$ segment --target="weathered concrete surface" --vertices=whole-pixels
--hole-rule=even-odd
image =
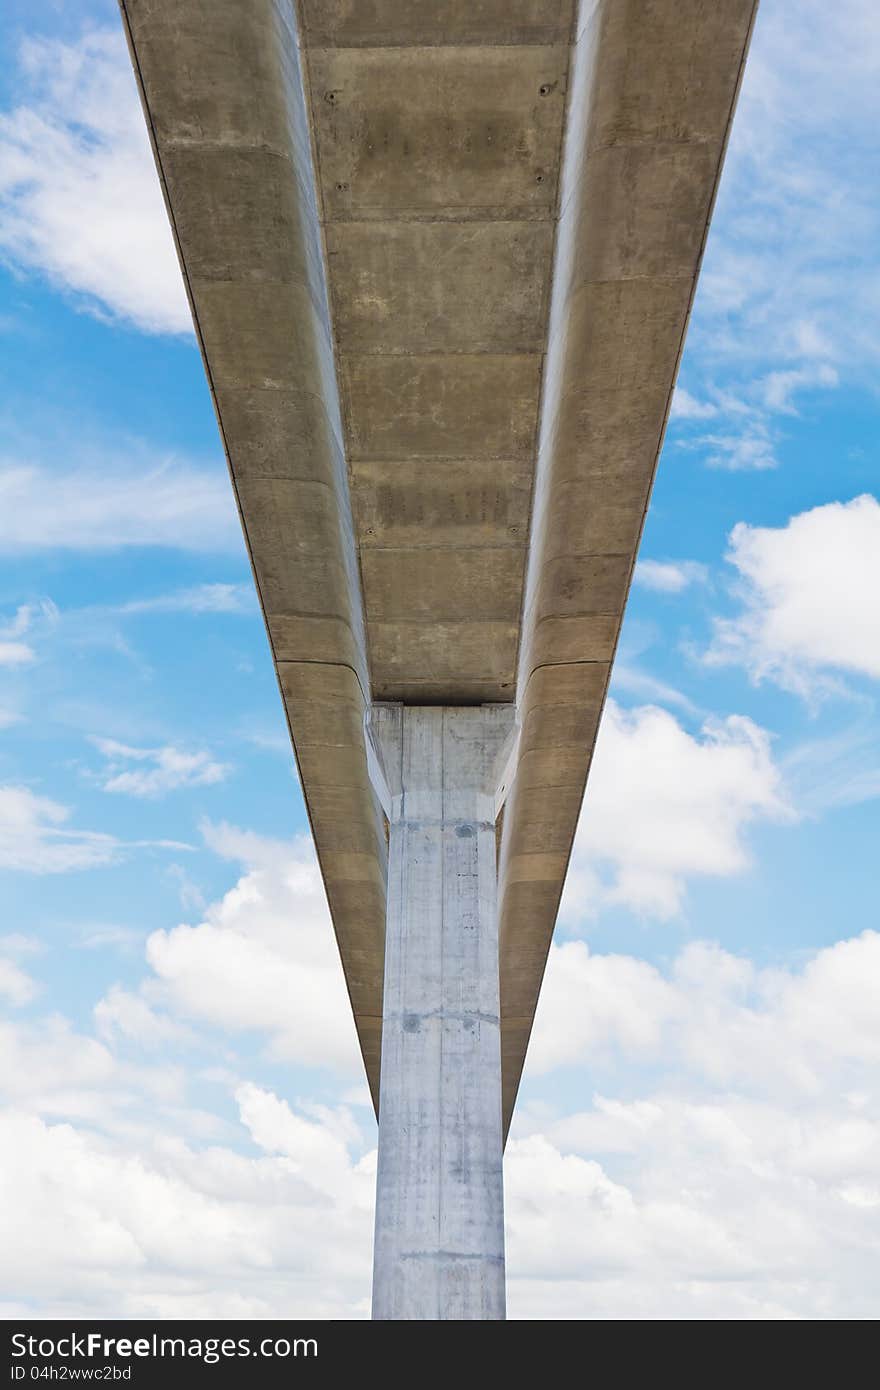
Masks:
[[[742,0],[301,0],[120,0],[255,570],[373,1095],[378,1096],[387,858],[384,817],[369,781],[361,720],[371,700],[443,705],[516,702],[522,722],[521,762],[505,809],[499,867],[501,1002],[506,1120],[513,1105],[666,416],[755,6]]]
[[[376,777],[390,820],[388,894],[373,1293],[374,1319],[503,1320],[505,1310],[500,1027],[495,824],[501,786],[515,731],[514,705],[424,706],[374,705],[369,732],[376,749]]]

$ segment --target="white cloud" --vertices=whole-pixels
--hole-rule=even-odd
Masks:
[[[826,364],[821,364],[771,372],[762,382],[761,387],[764,403],[768,409],[789,414],[797,413],[792,399],[795,392],[812,387],[835,387],[839,380],[837,371]]]
[[[61,472],[31,465],[0,463],[0,552],[14,554],[28,550],[77,550],[106,551],[128,546],[165,546],[205,552],[235,549],[240,543],[240,533],[225,470],[210,471],[179,460],[143,458],[141,467],[133,468],[131,456]]]
[[[880,796],[880,731],[874,719],[859,720],[834,734],[802,741],[784,759],[785,776],[798,806],[807,814],[817,814],[830,808],[855,805]]]
[[[250,1318],[288,1316],[292,1306],[300,1317],[362,1317],[368,1308],[373,1161],[352,1158],[330,1124],[310,1121],[256,1086],[243,1086],[238,1093],[243,1122],[254,1136],[257,1153],[242,1154],[229,1147],[194,1148],[172,1135],[144,1133],[134,1145],[90,1129],[46,1123],[35,1115],[12,1109],[0,1117],[6,1165],[5,1202],[0,1199],[0,1279],[15,1299],[38,1300],[49,1316],[106,1316]]]
[[[871,1317],[876,1313],[873,1270],[880,1233],[880,1090],[880,933],[867,931],[816,953],[797,968],[761,968],[712,944],[692,943],[665,969],[625,955],[594,955],[580,941],[552,948],[521,1105],[505,1161],[510,1316],[528,1318],[775,1319]],[[151,1069],[122,1064],[111,1049],[52,1019],[29,1025],[0,1024],[0,1087],[10,1102],[0,1121],[9,1182],[0,1198],[0,1285],[10,1290],[9,1316],[26,1300],[43,1316],[264,1317],[352,1318],[367,1315],[375,1158],[362,1084],[348,1096],[370,1133],[365,1136],[348,1105],[291,1104],[264,1085],[215,1064],[205,1083],[220,1087],[219,1114],[195,1110],[160,1056]],[[242,1025],[211,975],[212,954],[243,991],[260,989],[269,1031],[289,1027],[279,1012],[306,1001],[316,979],[288,968],[298,953],[310,964],[331,935],[325,912],[319,917],[306,853],[219,826],[214,847],[250,859],[247,873],[206,919],[217,931],[197,941],[207,1008],[180,975],[175,988],[154,978],[155,998],[197,1021]],[[560,1066],[596,1095],[572,1114],[527,1099],[537,1075]],[[294,1044],[303,1060],[327,1050],[328,1034],[312,1032],[307,1011]],[[248,962],[247,941],[270,947],[277,961],[274,979]],[[143,1042],[178,1050],[177,1035],[152,1036],[150,1018]],[[349,1023],[344,996],[330,1006],[337,1030]],[[242,953],[226,955],[223,932],[239,936]],[[222,1115],[230,1091],[236,1100],[239,1124]],[[145,1018],[124,999],[117,1016]],[[217,1053],[209,1032],[200,1038],[209,1056]],[[255,1001],[246,1026],[258,1027]]]
[[[0,627],[0,667],[17,667],[34,661],[35,655],[32,647],[18,639],[26,634],[31,624],[31,607],[22,604],[18,609],[12,621]]]
[[[23,958],[42,954],[44,948],[40,942],[34,938],[20,933],[9,933],[0,937],[0,999],[4,999],[12,1007],[21,1007],[31,1002],[39,992],[39,984],[17,963]]]
[[[581,1066],[597,1091],[589,1107],[569,1115],[527,1099],[518,1114],[506,1157],[510,1315],[533,1318],[819,1319],[876,1317],[875,1253],[880,1239],[880,1088],[880,933],[868,931],[815,953],[800,969],[764,968],[708,944],[690,944],[666,971],[626,956],[594,956],[580,941],[552,949],[526,1078],[562,1062]]]
[[[711,416],[702,403],[714,404],[725,425],[697,444],[705,447],[711,467],[766,468],[775,466],[779,438],[773,418],[796,413],[795,395],[807,403],[841,379],[872,388],[880,349],[880,290],[876,273],[876,247],[880,230],[880,198],[864,171],[875,166],[880,147],[874,116],[880,59],[875,6],[871,0],[842,0],[831,9],[818,0],[760,6],[703,267],[684,365],[685,390],[673,413],[685,429]],[[736,395],[750,407],[740,419],[729,398]]]
[[[761,528],[739,523],[731,534],[728,558],[739,573],[742,610],[734,619],[718,619],[707,661],[716,664],[735,662],[745,666],[756,681],[768,677],[786,687],[808,695],[828,683],[828,672],[850,672],[880,679],[880,505],[875,498],[865,494],[847,503],[828,503],[793,517],[782,528]]]
[[[52,873],[93,867],[110,863],[117,855],[119,844],[115,838],[106,834],[65,828],[71,812],[68,808],[51,799],[34,794],[28,788],[6,785],[0,787],[0,868],[37,873]]]
[[[179,1045],[189,1040],[188,1031],[173,1020],[153,1009],[145,997],[115,983],[95,1006],[94,1015],[96,1028],[101,1037],[110,1042],[118,1035],[146,1047],[153,1047],[171,1042]]]
[[[635,582],[644,587],[657,592],[673,594],[678,594],[692,584],[706,582],[707,576],[706,567],[698,562],[688,561],[673,562],[644,559],[637,563],[634,576]]]
[[[148,598],[131,600],[113,607],[110,611],[121,616],[173,612],[187,613],[191,615],[241,613],[253,608],[255,603],[255,595],[253,587],[249,585],[222,583],[205,583],[190,588]]]
[[[687,879],[693,875],[727,876],[741,871],[749,864],[742,833],[757,820],[784,820],[790,815],[767,733],[744,716],[706,722],[699,736],[690,735],[669,712],[649,705],[627,713],[610,700],[603,717],[562,904],[562,920],[572,922],[607,905],[621,904],[641,913],[669,919],[681,909]]]
[[[528,1056],[529,1076],[539,1075],[560,1066],[588,1059],[593,1051],[615,1048],[644,1057],[658,1048],[664,1024],[677,1013],[678,1001],[674,990],[654,967],[633,957],[592,955],[584,942],[576,941],[553,947],[544,982],[536,1025]]]
[[[35,984],[31,977],[13,961],[0,955],[0,998],[5,998],[12,1006],[19,1006],[29,1003],[34,997],[37,991]]]
[[[713,402],[699,400],[682,386],[678,386],[674,393],[670,411],[670,418],[687,421],[712,418],[718,414],[718,406]]]
[[[753,418],[745,428],[724,433],[715,433],[701,437],[693,442],[706,450],[706,463],[708,467],[733,471],[762,471],[777,468],[778,462],[770,429],[763,421]]]
[[[684,693],[651,675],[636,664],[626,661],[619,652],[612,671],[611,690],[613,694],[626,693],[638,699],[671,706],[682,710],[693,716],[705,715]]]
[[[710,943],[692,942],[679,953],[668,973],[630,956],[592,954],[583,941],[568,942],[552,949],[528,1061],[530,1069],[539,1073],[564,1064],[605,1062],[623,1056],[699,1076],[703,1082],[725,1086],[747,1083],[753,1091],[775,1097],[796,1091],[808,1098],[816,1094],[830,1069],[842,1076],[848,1068],[874,1066],[880,1059],[880,933],[869,930],[818,951],[800,971],[775,968],[756,969],[749,960],[735,956]]]
[[[27,92],[20,105],[0,116],[0,248],[15,265],[45,274],[52,282],[82,298],[86,305],[149,332],[191,333],[191,318],[130,65],[121,33],[115,29],[90,31],[74,44],[53,40],[28,40],[21,47],[19,76]]]
[[[188,753],[170,745],[152,749],[132,747],[108,738],[93,737],[90,741],[106,756],[108,762],[97,776],[104,791],[144,798],[154,798],[180,788],[213,785],[225,779],[230,770],[228,766],[213,760],[207,752]],[[131,768],[132,762],[144,765]]]
[[[291,1105],[252,1082],[217,1077],[219,1109],[225,1112],[231,1089],[237,1103],[238,1121],[188,1106],[182,1075],[169,1061],[146,1068],[120,1063],[109,1047],[76,1032],[57,1016],[31,1024],[0,1023],[0,1135],[6,1181],[0,1187],[0,1309],[11,1314],[23,1299],[43,1316],[248,1317],[288,1316],[357,1317],[367,1313],[375,1156],[347,1107]]]
[[[119,1069],[110,1052],[98,1042],[74,1031],[65,1019],[57,1015],[26,1024],[0,1020],[0,1095],[7,1103],[27,1105],[40,1113],[90,1115],[110,1106],[110,1094],[119,1082]]]
[[[880,51],[875,8],[870,0],[841,0],[832,12],[818,0],[767,6],[758,16],[706,256],[695,321],[700,352],[719,360],[737,358],[746,370],[775,360],[787,367],[835,363],[860,373],[877,358],[875,250],[880,219],[880,203],[864,172],[877,159],[878,133],[873,117],[880,66]]]
[[[70,808],[50,798],[38,795],[25,786],[0,785],[0,868],[38,874],[50,874],[98,867],[114,863],[130,850],[143,848],[181,851],[193,848],[179,841],[165,840],[122,841],[107,833],[69,828]]]
[[[34,658],[34,653],[31,647],[24,643],[18,642],[0,641],[0,667],[14,667],[30,663]]]
[[[319,1063],[359,1076],[362,1065],[322,882],[312,844],[306,837],[287,843],[270,841],[226,826],[206,828],[208,845],[227,857],[244,860],[248,868],[232,890],[207,909],[201,922],[153,932],[146,943],[146,956],[154,975],[145,985],[149,1002],[190,1022],[207,1023],[230,1032],[263,1035],[273,1057],[309,1065]]]

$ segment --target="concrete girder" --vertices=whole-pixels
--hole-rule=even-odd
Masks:
[[[504,812],[499,869],[501,1006],[505,1125],[514,1102],[671,395],[755,9],[755,0],[357,0],[119,0],[245,529],[371,1087],[378,1099],[387,862],[386,823],[367,774],[363,714],[373,700],[445,705],[516,701],[522,726],[520,761]]]

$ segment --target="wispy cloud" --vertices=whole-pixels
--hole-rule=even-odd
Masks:
[[[20,49],[18,74],[23,93],[20,104],[0,115],[0,249],[17,266],[43,274],[97,312],[129,322],[148,332],[191,333],[191,319],[130,65],[120,31],[95,29],[73,44],[54,40],[27,40]]]
[[[676,429],[703,451],[710,467],[765,469],[776,465],[781,421],[839,382],[871,385],[880,355],[880,285],[876,273],[876,248],[880,234],[880,198],[864,171],[875,166],[880,152],[875,96],[880,75],[880,36],[873,0],[842,0],[832,8],[818,0],[764,6],[759,13],[697,297],[682,378],[673,413]],[[716,422],[710,434],[700,437],[699,428],[709,418]],[[749,408],[743,414],[730,407],[733,394]]]
[[[785,758],[784,765],[786,780],[798,805],[807,814],[818,815],[827,810],[843,806],[852,806],[880,797],[880,734],[875,719],[859,720],[848,728],[798,744]]]
[[[678,386],[674,393],[670,411],[670,419],[684,421],[711,419],[718,414],[719,408],[717,404],[708,400],[699,400],[682,386]]]
[[[699,562],[689,561],[659,561],[647,558],[638,561],[633,580],[642,587],[661,593],[678,594],[693,584],[705,584],[708,577],[707,567]]]
[[[128,457],[106,457],[91,465],[59,472],[40,466],[0,462],[0,554],[34,550],[75,550],[108,551],[125,547],[171,547],[201,552],[234,550],[240,545],[240,532],[225,470],[197,467],[188,461],[172,458],[159,460],[134,447]]]
[[[0,624],[0,667],[17,667],[28,664],[34,660],[35,656],[33,648],[21,639],[30,629],[32,612],[30,606],[22,605],[18,609],[13,619],[5,625]]]
[[[191,753],[170,745],[154,748],[133,747],[108,738],[94,737],[90,740],[107,759],[106,765],[96,776],[104,791],[142,798],[155,798],[180,788],[213,785],[224,780],[230,772],[230,767],[215,760],[205,751]]]
[[[133,851],[143,849],[188,852],[193,846],[174,840],[147,840],[123,841],[111,834],[71,827],[71,809],[53,799],[35,793],[25,785],[0,784],[0,869],[37,874],[53,874],[106,866],[117,863]]]
[[[769,424],[758,418],[753,418],[744,428],[734,429],[724,433],[719,432],[700,436],[692,444],[704,451],[707,467],[734,471],[761,471],[776,468],[778,463],[775,445]]]
[[[68,828],[70,809],[51,799],[35,794],[25,786],[0,786],[0,868],[37,873],[51,873],[90,868],[108,864],[116,858],[120,848],[119,842],[111,835]]]
[[[705,717],[705,711],[700,709],[689,697],[675,687],[655,677],[635,664],[619,658],[614,665],[611,684],[612,695],[624,694],[644,701],[680,709],[693,716]]]
[[[220,583],[206,583],[193,587],[147,598],[130,600],[103,610],[121,616],[157,613],[182,613],[195,615],[242,613],[254,608],[256,603],[255,592],[251,585]]]

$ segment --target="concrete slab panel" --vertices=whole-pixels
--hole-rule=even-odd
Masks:
[[[527,459],[533,451],[540,386],[540,355],[458,355],[452,356],[347,356],[342,363],[342,383],[350,459],[482,458]]]
[[[427,622],[504,621],[517,623],[524,557],[519,549],[453,549],[425,547],[411,550],[370,549],[362,551],[361,562],[368,623],[417,620]]]
[[[409,621],[370,622],[368,626],[373,690],[376,699],[401,700],[418,703],[444,702],[454,698],[464,703],[511,700],[514,693],[518,624],[515,618],[508,621]]]
[[[406,547],[429,542],[442,546],[506,545],[523,548],[526,544],[532,475],[531,465],[523,460],[439,460],[356,461],[352,466],[352,493],[360,548],[367,549],[377,546]]]
[[[308,56],[323,207],[327,219],[405,216],[549,217],[555,205],[568,60],[567,45],[547,47],[438,46],[417,48],[317,49]]]
[[[538,352],[543,349],[554,230],[550,222],[382,222],[329,224],[326,232],[337,342],[342,352],[489,352]]]
[[[573,0],[408,0],[403,6],[399,0],[302,0],[304,31],[310,48],[355,46],[466,44],[542,44],[567,42],[571,31],[574,6]]]

